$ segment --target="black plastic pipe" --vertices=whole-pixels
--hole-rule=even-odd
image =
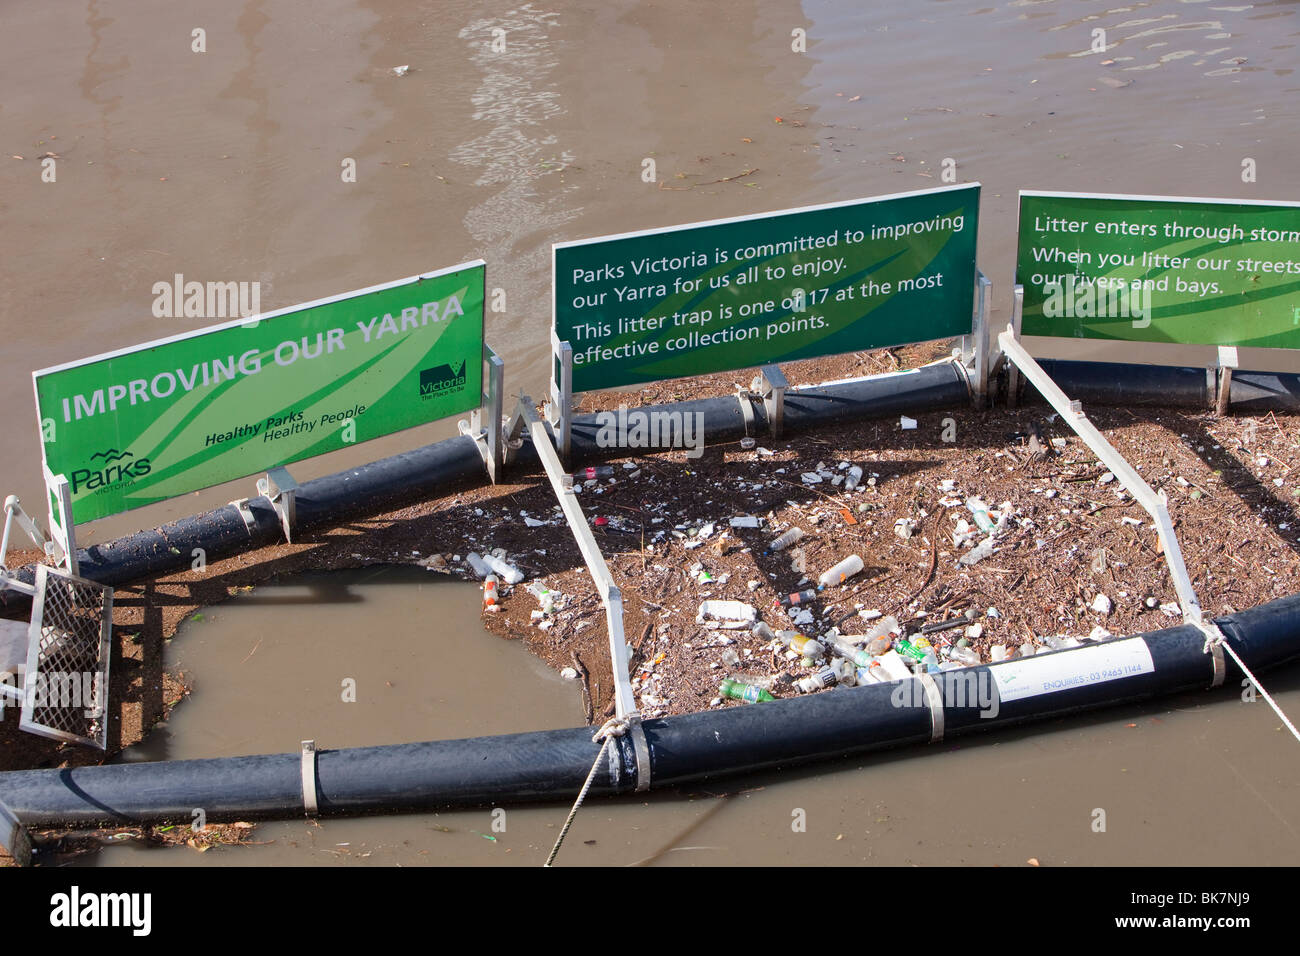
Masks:
[[[834,690],[804,697],[645,721],[653,788],[930,741],[932,716],[915,679]],[[317,752],[318,802],[322,814],[411,811],[571,799],[578,791],[597,753],[589,727],[566,730]],[[0,773],[0,798],[26,826],[139,824],[188,821],[199,807],[210,821],[298,816],[304,808],[299,753]],[[1211,686],[1213,664],[1199,629],[1184,625],[1126,638],[938,675],[946,737]],[[1238,653],[1256,672],[1300,658],[1300,596],[1291,596],[1215,621]],[[1047,657],[1066,689],[1003,702],[992,674],[997,668],[1046,666]],[[1133,639],[1144,643],[1150,654],[1151,670],[1104,681],[1084,680],[1097,669],[1096,648]],[[592,792],[610,794],[634,790],[637,780],[636,756],[628,738],[620,738],[609,759],[598,769]],[[1242,674],[1227,655],[1226,685],[1235,689]],[[964,692],[946,675],[962,674],[979,693]]]
[[[1104,405],[1186,407],[1204,409],[1214,407],[1215,372],[1205,368],[1144,365],[1047,359],[1039,359],[1038,363],[1066,394],[1085,403]],[[1300,374],[1251,371],[1234,371],[1231,381],[1229,410],[1245,414],[1256,414],[1272,411],[1300,411]],[[1037,391],[1025,383],[1024,390],[1027,397],[1038,400]]]
[[[1197,368],[1041,359],[1037,363],[1070,398],[1089,404],[1129,406],[1153,406],[1207,408],[1213,405],[1212,379],[1207,377],[1207,368]],[[1032,400],[1042,400],[1033,385],[1024,384],[1025,396]]]
[[[485,481],[485,466],[473,439],[459,436],[301,484],[296,495],[296,528],[305,532],[447,494],[460,483]],[[189,568],[194,548],[204,549],[208,562],[281,541],[280,519],[265,496],[247,502],[255,520],[251,530],[235,507],[227,506],[79,551],[80,575],[111,587],[149,576],[178,572]],[[964,372],[950,362],[911,371],[887,374],[787,395],[785,418],[787,427],[804,428],[851,418],[862,419],[909,411],[956,407],[970,401]],[[739,400],[732,396],[644,407],[638,411],[703,415],[705,444],[732,441],[746,433]],[[596,414],[576,416],[572,430],[574,460],[596,460],[624,455],[627,449],[598,447],[596,440],[599,424]],[[31,599],[16,590],[0,590],[0,613],[24,611]],[[767,425],[761,404],[753,403],[755,411],[754,434],[764,435]],[[520,455],[520,464],[531,465],[538,460],[526,436]],[[34,568],[28,565],[17,576],[30,584],[34,579]]]

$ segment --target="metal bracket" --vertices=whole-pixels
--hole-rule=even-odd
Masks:
[[[545,416],[550,428],[560,460],[566,469],[570,466],[572,445],[571,432],[573,413],[573,351],[570,343],[557,341],[552,330],[552,344],[555,369],[551,384],[551,401],[546,405]],[[554,376],[558,374],[558,382]]]
[[[928,705],[930,710],[932,729],[930,742],[935,743],[941,741],[944,735],[944,708],[942,695],[932,676],[927,672],[922,671],[915,676],[921,683],[925,691]]]
[[[17,496],[11,495],[5,499],[4,506],[5,513],[3,531],[0,535],[0,589],[9,588],[34,596],[36,592],[35,586],[27,584],[12,577],[6,562],[12,522],[16,521],[36,545],[48,554],[53,549],[34,521],[23,509]]]
[[[988,401],[990,375],[993,357],[991,349],[989,319],[989,306],[991,282],[983,273],[976,270],[977,303],[972,322],[974,377],[972,393],[972,401],[975,408],[980,411],[987,407]]]
[[[525,403],[532,401],[521,391],[516,400],[510,417],[504,428],[502,437],[503,443],[503,463],[509,465],[514,463],[523,444],[523,434],[528,429],[529,416],[524,410]],[[528,410],[535,418],[535,414],[530,406]]]
[[[1020,384],[1020,374],[1018,366],[1013,362],[1008,362],[1006,378],[1007,388],[1007,408],[1018,408]],[[1024,290],[1023,285],[1017,284],[1013,291],[1013,300],[1012,317],[1010,325],[1013,337],[1019,342],[1021,334]]]
[[[296,491],[300,485],[284,467],[278,467],[269,470],[266,476],[257,480],[257,489],[260,494],[267,497],[280,519],[286,542],[292,543],[292,529],[296,514]]]
[[[784,408],[785,394],[790,385],[779,365],[767,365],[760,368],[760,373],[751,384],[751,391],[763,400],[770,436],[777,439],[782,437],[784,421]]]
[[[79,572],[71,496],[71,486],[64,475],[54,475],[43,465],[49,509],[50,533],[51,541],[45,545],[46,554],[57,564],[62,564],[71,576],[78,576]]]
[[[318,793],[317,754],[315,740],[303,740],[301,744],[301,774],[303,801],[305,813],[309,817],[314,817],[318,815]]]
[[[491,483],[495,484],[499,481],[502,464],[502,414],[504,398],[504,362],[492,349],[484,344],[484,358],[487,364],[487,390],[482,397],[480,407],[472,410],[470,419],[458,421],[458,428],[461,434],[473,438],[486,466]]]
[[[1239,367],[1237,346],[1218,346],[1218,385],[1216,403],[1216,414],[1222,416],[1227,413],[1230,397],[1230,393],[1233,370]]]
[[[228,503],[237,510],[243,520],[251,537],[256,529],[256,520],[248,504],[249,499],[245,498],[241,498]]]

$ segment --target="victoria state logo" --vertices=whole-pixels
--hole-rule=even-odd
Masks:
[[[462,360],[458,370],[454,370],[450,364],[445,364],[421,370],[420,375],[420,397],[429,397],[443,394],[463,388],[466,384],[466,361]]]
[[[141,458],[130,461],[134,457],[133,453],[111,448],[91,455],[88,467],[73,470],[69,477],[72,493],[76,494],[83,490],[91,491],[147,476],[151,470],[151,464],[148,458]]]

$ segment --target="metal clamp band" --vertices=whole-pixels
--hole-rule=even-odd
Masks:
[[[256,520],[248,504],[248,498],[243,498],[230,502],[230,505],[236,509],[243,520],[250,535],[254,533],[257,527]]]
[[[637,762],[637,779],[636,792],[649,791],[651,783],[651,764],[648,743],[639,717],[630,722],[629,730],[631,735]]]
[[[944,708],[942,695],[937,684],[929,673],[921,672],[917,676],[925,690],[927,700],[930,710],[932,729],[930,743],[942,741],[944,734]]]
[[[744,390],[739,390],[736,394],[739,403],[744,424],[746,438],[753,437],[755,417],[753,403],[754,395]]]
[[[1225,637],[1219,628],[1211,622],[1202,620],[1194,623],[1205,634],[1206,638],[1204,652],[1211,654],[1213,663],[1213,675],[1210,687],[1212,689],[1223,685],[1226,678],[1226,665],[1223,644]]]
[[[306,740],[301,742],[301,773],[303,802],[306,815],[312,817],[318,815],[318,808],[317,789],[318,785],[316,751],[315,740]]]

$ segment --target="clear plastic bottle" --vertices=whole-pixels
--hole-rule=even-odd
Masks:
[[[807,637],[796,630],[783,630],[776,633],[776,637],[790,650],[798,654],[802,657],[815,659],[823,656],[825,652],[823,645],[817,641]]]
[[[823,587],[841,584],[849,578],[863,570],[864,566],[863,558],[855,554],[844,559],[823,573],[819,579],[819,584]]]
[[[845,490],[850,492],[854,491],[861,481],[863,474],[863,469],[855,465],[849,468],[845,481]]]
[[[495,574],[488,574],[484,581],[483,588],[483,604],[484,610],[497,610],[498,604],[498,588],[499,580]]]
[[[514,585],[523,581],[524,575],[520,570],[503,560],[492,555],[486,555],[481,559],[487,566],[509,584]]]
[[[952,660],[967,666],[973,666],[977,665],[981,662],[979,654],[969,647],[964,647],[953,645],[946,649],[946,655]]]
[[[769,547],[772,552],[780,551],[802,539],[804,533],[802,529],[796,526],[791,528],[772,541]]]
[[[836,638],[833,642],[832,646],[841,657],[859,667],[870,667],[874,662],[874,655],[870,654],[865,650],[860,649],[842,638]]]
[[[988,533],[996,526],[989,512],[988,507],[977,495],[967,498],[965,504],[970,511],[975,524],[981,531]]]

